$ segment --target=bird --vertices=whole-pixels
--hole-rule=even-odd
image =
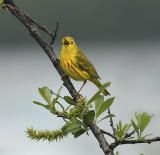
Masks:
[[[99,89],[102,85],[101,81],[100,83],[100,79],[101,79],[93,65],[84,54],[77,46],[73,38],[69,36],[67,36],[62,39],[62,47],[60,57],[60,65],[66,75],[68,75],[68,76],[76,81],[83,81],[83,84],[78,93],[79,94],[81,90],[84,86],[88,80],[95,84]],[[110,93],[105,89],[102,93],[106,96],[110,95]]]

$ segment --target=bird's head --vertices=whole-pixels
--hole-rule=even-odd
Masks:
[[[62,41],[62,47],[69,48],[76,48],[77,47],[75,42],[73,38],[68,36],[67,36],[63,38]]]

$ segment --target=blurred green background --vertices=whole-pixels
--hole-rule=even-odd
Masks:
[[[159,122],[160,118],[160,81],[159,83],[160,75],[160,22],[159,18],[160,14],[160,1],[156,0],[120,0],[108,0],[76,1],[71,0],[65,1],[59,0],[19,1],[14,1],[23,13],[28,13],[30,17],[36,20],[40,25],[44,25],[49,31],[54,32],[57,20],[59,23],[59,29],[54,48],[55,53],[59,57],[61,49],[61,39],[67,35],[74,37],[78,46],[86,55],[96,68],[103,82],[111,81],[112,83],[109,89],[112,96],[117,96],[111,110],[117,117],[114,120],[117,124],[120,118],[124,123],[130,123],[130,119],[134,117],[134,112],[146,112],[154,115],[151,122],[146,130],[144,134],[152,133],[158,137],[160,128]],[[98,143],[91,132],[89,137],[84,135],[77,139],[70,136],[62,141],[50,143],[41,141],[37,143],[28,139],[25,132],[26,128],[32,126],[38,129],[60,129],[64,123],[44,109],[32,103],[33,99],[45,103],[38,93],[38,87],[47,86],[56,92],[62,84],[61,79],[46,55],[33,38],[29,34],[27,29],[9,12],[3,12],[0,16],[0,95],[0,155],[32,155],[36,154],[43,155],[45,154],[50,155],[56,154],[61,155],[71,155],[92,154],[97,155],[104,154],[99,147]],[[153,143],[151,144],[124,145],[117,148],[122,155],[137,155],[141,153],[145,155],[160,155],[159,143]],[[98,89],[89,81],[82,91],[82,95],[86,96],[89,99]],[[99,123],[101,128],[111,132],[108,120]],[[72,80],[77,90],[81,87],[82,82],[77,82]],[[50,37],[41,30],[41,34],[49,43]],[[61,95],[69,95],[65,87],[62,90]],[[108,142],[113,141],[107,137]]]

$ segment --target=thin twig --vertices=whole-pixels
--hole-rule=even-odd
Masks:
[[[116,129],[115,129],[112,117],[110,117],[110,126],[111,126],[113,131],[113,135],[116,135]],[[109,107],[108,109],[108,113],[110,116],[111,113]]]
[[[62,114],[58,112],[52,114],[58,115],[56,116],[59,117],[66,119],[70,119],[69,118]]]
[[[125,134],[124,138],[127,138],[132,136],[135,132],[135,130],[131,131],[133,132],[127,133]],[[139,128],[139,126],[137,125],[138,130]]]
[[[53,51],[53,45],[58,32],[59,24],[59,22],[57,22],[55,32],[54,30],[54,34],[50,43],[50,45]]]
[[[9,4],[4,4],[2,8],[0,9],[3,9],[7,7],[11,10],[15,10],[20,16],[25,16],[28,20],[34,24],[41,30],[42,30],[51,36],[52,39],[51,40],[50,45],[53,51],[53,46],[55,39],[57,35],[59,24],[58,22],[57,22],[55,31],[53,32],[55,32],[54,35],[48,30],[47,29],[45,26],[40,26],[37,22],[37,21],[30,18],[28,14],[24,13],[26,14],[23,14],[19,11],[17,7],[13,7]]]
[[[54,36],[49,30],[47,30],[45,26],[40,26],[37,22],[37,21],[30,18],[28,14],[23,15],[30,21],[36,25],[37,25],[37,27],[41,30],[42,30],[51,36],[52,39],[51,40],[50,45],[53,51],[53,46],[55,39],[57,35],[58,29],[58,21],[57,23],[55,31],[55,32]]]
[[[135,132],[135,130],[131,131],[133,132],[127,133],[125,134],[124,138],[127,138],[132,136]]]
[[[116,136],[108,132],[101,129],[101,131],[102,133],[107,135],[111,137],[116,140],[117,140]]]
[[[119,141],[115,142],[110,145],[110,148],[113,149],[119,145],[124,144],[134,144],[147,143],[149,144],[153,142],[160,141],[160,137],[156,137],[151,139],[146,139],[143,141],[131,140],[127,140]]]

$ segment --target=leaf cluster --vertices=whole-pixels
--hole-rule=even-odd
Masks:
[[[121,120],[120,120],[118,125],[117,126],[116,132],[117,138],[120,141],[124,141],[122,140],[131,139],[135,137],[126,136],[128,131],[129,131],[130,127],[133,126],[134,130],[133,134],[135,131],[137,134],[137,138],[138,136],[137,140],[140,141],[144,141],[147,136],[151,135],[152,134],[148,134],[144,136],[142,136],[143,131],[145,130],[149,123],[151,119],[151,115],[150,115],[146,113],[141,113],[143,114],[139,113],[139,115],[136,111],[135,115],[137,123],[137,125],[133,120],[132,118],[131,120],[131,124],[125,124],[123,127]]]
[[[141,140],[139,141],[144,140],[145,140],[146,137],[152,134],[148,134],[144,136],[142,136],[143,131],[145,130],[149,123],[151,119],[151,115],[148,114],[144,112],[144,113],[141,114],[140,112],[140,114],[136,113],[135,114],[136,119],[137,123],[137,126],[136,124],[132,119],[131,121],[132,125],[137,134],[137,138],[138,136],[137,140]]]
[[[85,133],[89,136],[88,131],[90,130],[89,125],[94,121],[98,123],[103,120],[107,118],[115,117],[115,115],[113,114],[109,114],[105,116],[98,121],[97,121],[100,116],[105,113],[107,109],[111,106],[113,102],[115,97],[107,98],[109,99],[104,100],[104,96],[100,94],[102,92],[110,85],[110,81],[102,86],[101,86],[99,90],[93,96],[87,102],[86,98],[81,98],[77,101],[74,101],[71,97],[67,96],[62,97],[60,94],[62,88],[61,86],[57,93],[55,93],[50,89],[47,87],[43,87],[38,89],[38,90],[40,94],[46,102],[48,104],[44,104],[36,101],[32,102],[43,107],[48,110],[53,114],[62,119],[66,122],[65,123],[60,130],[48,131],[49,130],[41,131],[37,131],[32,128],[28,128],[27,131],[28,137],[39,141],[41,139],[51,141],[59,139],[59,140],[68,135],[69,134],[71,134],[76,138],[80,136]],[[134,129],[138,136],[137,140],[145,140],[145,137],[149,135],[142,136],[142,134],[145,129],[148,125],[151,119],[151,116],[146,113],[139,114],[135,113],[136,121],[137,119],[137,124],[132,120],[131,119],[131,124],[125,124],[123,127],[121,120],[120,120],[118,125],[117,123],[116,135],[109,134],[114,138],[120,142],[124,140],[134,138],[134,137],[129,136],[128,138],[126,135],[132,125]],[[92,103],[94,102],[95,104],[95,109],[93,109]],[[66,104],[63,104],[60,102],[67,103],[67,108],[66,106],[65,108]],[[57,109],[57,106],[60,107],[61,111]]]
[[[86,100],[85,98],[81,98],[77,101],[74,101],[71,97],[67,96],[62,97],[60,94],[62,88],[61,86],[57,93],[55,93],[50,89],[47,87],[43,87],[38,89],[38,90],[40,94],[46,102],[48,104],[44,104],[40,102],[34,101],[33,103],[43,107],[48,110],[53,114],[61,118],[65,121],[65,125],[60,129],[62,130],[58,130],[61,134],[62,135],[66,135],[70,133],[76,138],[86,132],[88,134],[89,127],[88,129],[88,127],[92,121],[97,120],[97,118],[109,108],[113,102],[114,98],[110,98],[105,101],[104,100],[104,96],[100,95],[103,90],[110,85],[110,82],[109,82],[105,84],[97,91],[99,92],[95,93],[91,99],[87,101]],[[50,138],[48,137],[52,137],[47,135],[49,131],[39,131],[33,130],[33,128],[29,129],[28,127],[27,132],[28,134],[31,139],[39,140],[42,139],[44,140],[47,139],[51,141],[57,138]],[[88,109],[92,108],[91,103],[95,101],[95,110],[90,110]],[[114,117],[114,115],[112,114],[106,116],[99,121],[99,122],[109,117]],[[60,99],[66,102],[68,106],[64,108],[64,104],[60,103]],[[61,110],[57,110],[57,106],[61,107]],[[52,134],[53,136],[53,131]]]
[[[82,110],[83,105],[82,107],[78,106],[81,110],[82,109],[81,114],[82,115],[77,115],[79,119],[76,118],[72,119],[71,120],[71,121],[67,123],[62,127],[62,131],[66,132],[67,133],[72,133],[76,139],[78,137],[81,135],[86,132],[88,134],[89,127],[88,129],[88,127],[92,121],[96,120],[98,117],[99,116],[110,107],[112,103],[114,98],[109,99],[104,102],[104,97],[103,95],[103,100],[100,100],[101,96],[102,98],[101,91],[102,93],[104,89],[110,85],[110,81],[102,86],[101,87],[97,93],[93,95],[93,96],[88,102],[83,100],[78,101],[77,106],[80,102],[81,103],[85,102],[87,106],[83,109]],[[88,110],[91,108],[89,108],[92,102],[94,102],[95,100],[95,104],[99,104],[99,106],[95,107],[95,110]],[[72,111],[71,109],[70,113]],[[97,114],[98,111],[98,116]]]
[[[119,141],[122,141],[126,139],[130,139],[134,137],[131,137],[125,138],[126,133],[127,133],[131,126],[131,124],[126,124],[123,126],[121,121],[120,119],[118,126],[117,124],[117,128],[116,133]]]

